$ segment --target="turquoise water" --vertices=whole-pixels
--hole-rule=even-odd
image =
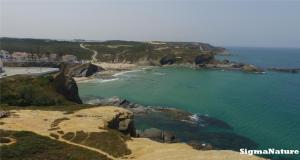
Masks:
[[[198,70],[183,68],[163,67],[150,70],[141,70],[118,75],[118,79],[112,81],[104,82],[97,80],[79,84],[80,96],[87,96],[91,95],[95,96],[108,97],[116,96],[124,98],[134,102],[149,105],[172,107],[178,108],[195,113],[208,115],[222,120],[228,123],[232,126],[235,133],[248,137],[258,143],[261,149],[273,148],[282,149],[300,149],[300,74],[268,72],[264,74],[250,74],[233,71],[207,70]],[[270,54],[274,49],[268,50],[264,48],[262,50],[256,48],[249,53],[249,48],[230,48],[236,55],[232,56],[233,59],[240,59],[240,61],[248,62],[265,67],[300,67],[300,49],[296,50],[294,48],[290,54],[285,49],[283,53]],[[287,60],[280,58],[278,62],[276,56],[283,54],[291,58]],[[267,56],[274,57],[268,60]],[[251,54],[257,55],[251,58]],[[256,60],[259,56],[260,60]],[[259,50],[259,53],[254,51]]]

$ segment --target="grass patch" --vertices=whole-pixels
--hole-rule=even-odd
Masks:
[[[76,135],[72,140],[72,142],[77,143],[82,143],[84,139],[85,140],[88,136],[88,133],[86,133],[82,131],[77,131],[75,135]]]
[[[9,138],[5,137],[0,137],[0,143],[10,143],[11,141]]]
[[[17,75],[13,76],[7,77],[0,79],[0,93],[1,91],[0,100],[0,104],[6,104],[10,106],[43,106],[64,105],[69,105],[75,103],[66,99],[63,95],[58,93],[55,88],[52,75],[38,76],[39,77],[33,76]]]
[[[63,139],[67,140],[80,144],[99,149],[115,157],[120,157],[126,155],[131,154],[131,152],[127,147],[127,146],[125,142],[131,138],[117,131],[110,129],[109,128],[107,132],[93,132],[87,133],[82,131],[76,132],[76,134],[72,133],[74,132],[69,132],[62,136]]]
[[[116,157],[119,157],[130,154],[131,152],[127,147],[126,143],[125,142],[130,139],[130,138],[117,131],[113,130],[109,130],[106,132],[91,132],[89,138],[85,140],[83,144],[91,147],[98,148]]]
[[[59,124],[64,121],[69,120],[71,119],[64,117],[63,118],[55,119],[51,124],[51,128],[54,128],[58,127]]]
[[[12,145],[4,146],[0,146],[1,155],[1,159],[10,160],[69,160],[110,160],[106,156],[96,152],[83,148],[72,145],[54,140],[48,137],[38,135],[32,132],[22,131],[18,132],[12,131],[8,131],[0,130],[0,136],[2,137],[6,135],[16,139],[18,141]]]
[[[72,132],[69,132],[65,134],[62,136],[63,139],[71,141],[70,140],[76,135]]]

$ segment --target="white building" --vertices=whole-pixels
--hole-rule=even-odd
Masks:
[[[12,53],[11,57],[12,55],[12,59],[14,59],[16,61],[27,61],[27,60],[29,53],[23,52],[16,52]]]
[[[73,55],[64,55],[63,57],[62,55],[62,60],[63,62],[76,63],[77,61],[77,57]]]
[[[8,51],[2,50],[0,50],[0,59],[4,61],[11,60],[11,56]]]

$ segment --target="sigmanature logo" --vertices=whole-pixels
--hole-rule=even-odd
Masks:
[[[240,150],[240,154],[249,155],[269,155],[273,154],[280,155],[297,155],[299,154],[299,150],[282,149],[278,149],[272,148],[257,150],[252,150],[245,148],[241,148]]]

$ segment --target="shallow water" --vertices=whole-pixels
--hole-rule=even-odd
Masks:
[[[149,105],[172,107],[179,108],[193,113],[204,114],[220,119],[230,124],[233,128],[233,133],[245,136],[253,140],[259,144],[259,148],[264,149],[270,148],[283,149],[300,149],[300,74],[268,72],[264,74],[248,74],[235,71],[207,70],[196,70],[185,68],[162,67],[149,70],[144,70],[136,72],[129,72],[125,74],[120,74],[117,80],[104,83],[79,83],[80,96],[86,96],[91,95],[105,97],[118,96],[134,102]],[[243,49],[239,48],[233,52],[238,52],[247,55],[248,59],[244,59],[244,62],[248,62],[265,67],[269,67],[262,64],[267,64],[273,67],[277,64],[281,67],[300,67],[297,59],[280,62],[273,60],[278,58],[266,59],[262,58],[266,63],[256,62],[255,57],[249,58],[253,52],[249,52],[247,47],[243,53]],[[154,124],[151,120],[146,120],[137,123],[137,127],[143,128],[161,126],[162,130],[168,126]],[[287,57],[293,58],[296,53],[293,51],[290,56],[287,52],[281,54],[286,54]],[[269,52],[261,58],[271,56]],[[256,55],[266,53],[262,51]],[[273,57],[280,53],[272,55]],[[238,56],[237,54],[233,59]]]

